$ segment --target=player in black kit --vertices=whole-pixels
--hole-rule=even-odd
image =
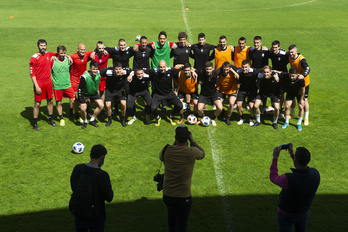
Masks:
[[[221,114],[222,110],[222,103],[221,98],[218,92],[217,87],[219,86],[218,77],[221,72],[221,68],[214,70],[213,67],[213,63],[209,61],[207,61],[205,66],[205,70],[198,70],[198,81],[201,85],[201,91],[198,102],[198,115],[199,117],[203,117],[203,106],[207,103],[208,99],[216,106],[216,110],[211,118],[211,122],[213,126],[216,126],[215,118],[219,116]],[[198,119],[198,123],[200,122]]]
[[[278,75],[274,75],[270,66],[266,65],[263,69],[262,73],[258,73],[257,83],[256,81],[257,85],[259,91],[254,105],[255,115],[256,121],[253,126],[254,127],[261,125],[260,115],[260,111],[259,107],[261,103],[261,101],[267,100],[268,96],[271,100],[271,102],[274,109],[273,114],[273,120],[272,127],[276,130],[278,130],[277,121],[278,121],[279,113],[279,104],[280,98],[279,100],[280,92],[280,87]]]
[[[205,42],[206,40],[205,35],[204,33],[200,33],[198,36],[198,43],[191,46],[191,53],[190,57],[194,59],[194,68],[198,70],[204,70],[206,62],[210,60],[210,54],[215,48],[215,46],[214,45],[206,44]]]
[[[100,74],[106,77],[105,104],[107,111],[108,121],[105,126],[108,127],[112,124],[111,107],[113,101],[115,105],[120,100],[121,106],[121,123],[124,128],[126,125],[125,119],[126,113],[126,94],[129,90],[129,82],[134,74],[134,72],[128,68],[123,69],[121,63],[116,62],[113,67],[110,67],[100,70]]]
[[[127,47],[126,43],[124,39],[119,39],[118,46],[119,47],[105,47],[105,50],[110,54],[110,58],[114,59],[113,60],[113,66],[117,62],[121,63],[123,68],[129,68],[129,59],[134,55],[134,51],[132,47]]]
[[[238,95],[237,96],[237,107],[240,118],[240,119],[237,124],[240,125],[245,121],[245,119],[243,115],[243,107],[242,105],[246,97],[248,98],[248,103],[250,110],[250,114],[249,125],[252,126],[254,125],[253,119],[254,121],[254,105],[257,93],[256,78],[257,80],[258,73],[263,70],[257,70],[250,67],[250,63],[249,60],[244,60],[242,63],[242,68],[237,70],[238,75],[239,73],[239,77],[237,80]]]
[[[158,114],[157,110],[161,102],[162,101],[166,101],[175,106],[171,114],[165,118],[173,125],[177,125],[176,124],[173,119],[173,115],[178,113],[183,114],[183,105],[179,99],[176,95],[173,90],[173,78],[177,78],[180,71],[180,69],[171,68],[167,68],[166,62],[162,59],[159,63],[159,68],[146,71],[149,74],[148,77],[142,77],[145,78],[149,78],[151,81],[153,89],[153,96],[151,106],[151,110],[152,114],[156,117],[156,121],[155,126],[159,126],[160,124],[161,118]]]
[[[281,81],[285,83],[282,83],[287,93],[286,98],[285,116],[286,120],[284,126],[283,124],[282,129],[284,129],[289,126],[290,112],[290,108],[292,104],[292,101],[296,98],[298,103],[299,109],[299,114],[297,126],[298,131],[302,131],[302,126],[301,126],[304,109],[305,100],[305,83],[303,75],[299,75],[298,73],[298,69],[294,67],[289,68],[289,73],[283,72],[279,74],[280,76]]]
[[[150,64],[149,61],[152,54],[152,52],[151,45],[148,45],[147,37],[145,36],[141,36],[140,41],[140,47],[139,45],[135,45],[133,49],[134,51],[133,66],[133,70],[135,70],[139,67],[141,67],[145,70],[149,69],[150,68]]]
[[[287,65],[289,62],[289,53],[285,50],[280,48],[280,43],[278,40],[274,40],[272,43],[271,49],[269,55],[269,59],[271,60],[272,64],[272,69],[275,70],[283,72],[288,72]],[[280,111],[279,115],[283,115],[284,103],[284,91],[281,91],[280,100]]]
[[[127,98],[127,111],[128,115],[132,117],[128,122],[129,125],[133,124],[136,119],[135,110],[135,105],[137,97],[140,96],[144,99],[146,103],[145,108],[145,124],[150,124],[150,116],[149,116],[151,112],[150,108],[152,100],[151,95],[148,89],[149,84],[149,80],[144,79],[143,76],[145,75],[144,71],[141,67],[137,67],[134,71],[135,72],[135,76],[132,80],[129,85],[129,94]]]
[[[175,66],[179,64],[184,64],[189,63],[189,59],[191,52],[191,47],[187,46],[187,35],[185,32],[181,32],[178,34],[178,38],[179,42],[177,47],[172,49],[170,55],[171,58],[174,57],[174,61],[173,66]]]

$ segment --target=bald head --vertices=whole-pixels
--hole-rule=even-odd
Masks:
[[[165,73],[166,71],[167,65],[165,61],[163,60],[162,59],[159,63],[158,67],[160,71],[160,73]]]
[[[83,57],[85,54],[86,50],[86,46],[82,43],[81,42],[78,46],[77,53],[78,51],[79,56]]]

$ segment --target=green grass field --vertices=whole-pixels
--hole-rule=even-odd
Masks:
[[[306,58],[311,69],[310,102],[310,124],[300,132],[296,130],[294,118],[286,130],[275,131],[271,126],[270,118],[266,117],[262,126],[253,129],[248,125],[237,126],[237,112],[233,113],[233,121],[230,127],[219,121],[217,127],[190,126],[194,139],[206,150],[206,158],[196,163],[192,184],[193,206],[189,221],[189,231],[241,231],[277,231],[276,209],[280,188],[269,182],[269,170],[274,146],[290,142],[296,147],[305,145],[312,153],[311,165],[321,172],[321,182],[312,207],[307,231],[328,231],[343,232],[348,230],[348,197],[347,114],[345,108],[347,100],[348,79],[344,72],[348,59],[346,55],[348,39],[348,2],[343,0],[324,1],[314,0],[273,1],[269,0],[223,1],[168,1],[136,0],[131,2],[78,0],[68,1],[2,0],[0,11],[0,57],[2,90],[0,94],[1,109],[0,132],[1,139],[0,170],[0,231],[74,231],[73,218],[68,209],[68,203],[71,192],[69,180],[72,169],[76,164],[88,162],[90,149],[94,144],[101,143],[107,147],[108,153],[103,167],[110,175],[115,194],[114,200],[107,207],[108,218],[105,231],[167,231],[166,211],[161,192],[157,192],[152,178],[159,165],[158,153],[166,143],[172,143],[174,139],[174,127],[163,121],[160,127],[146,126],[140,121],[124,128],[117,120],[107,129],[102,121],[99,128],[88,127],[84,130],[67,120],[66,126],[54,128],[47,124],[47,109],[44,101],[40,110],[39,132],[34,131],[31,126],[33,103],[32,83],[29,74],[29,59],[37,51],[36,40],[43,38],[48,41],[48,51],[54,51],[58,45],[66,45],[69,54],[75,52],[78,44],[83,41],[89,50],[93,50],[97,41],[102,40],[106,46],[115,46],[119,38],[124,38],[131,47],[137,34],[146,35],[150,41],[156,41],[159,31],[166,30],[169,41],[177,41],[177,32],[186,31],[189,35],[189,42],[196,43],[198,33],[205,32],[209,44],[217,44],[219,35],[226,35],[229,44],[236,45],[238,38],[244,36],[251,47],[254,35],[263,36],[263,45],[270,47],[273,40],[278,39],[285,50],[293,42]],[[289,172],[293,162],[283,153],[279,161],[279,173]],[[85,145],[86,151],[80,155],[71,154],[71,146],[78,140]],[[64,108],[67,117],[68,103],[65,99]],[[55,119],[59,122],[55,108]]]

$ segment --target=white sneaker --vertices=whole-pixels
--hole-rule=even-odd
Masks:
[[[134,115],[132,119],[128,121],[128,125],[129,125],[133,124],[136,120],[136,118]]]
[[[214,126],[216,126],[217,125],[215,121],[216,120],[211,120],[211,124]]]
[[[243,124],[245,120],[246,119],[241,119],[236,123],[239,125]]]
[[[213,105],[213,110],[216,110],[216,105]]]
[[[253,126],[254,125],[254,121],[252,120],[250,120],[249,123],[250,126]]]

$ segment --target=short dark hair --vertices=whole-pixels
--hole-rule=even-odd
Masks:
[[[187,36],[188,37],[186,32],[181,32],[178,34],[178,38],[180,41],[180,38],[186,38],[187,40]]]
[[[250,66],[250,61],[248,60],[243,60],[242,62],[242,66],[243,65],[249,64]]]
[[[107,154],[107,150],[103,145],[99,144],[98,145],[94,145],[92,148],[90,153],[90,157],[93,159],[97,159]]]
[[[47,41],[43,39],[39,39],[37,42],[37,46],[38,46],[42,43],[45,43],[47,46]]]
[[[113,68],[118,67],[122,67],[122,64],[120,62],[116,62],[113,64]]]
[[[203,33],[199,33],[198,35],[198,39],[201,38],[205,38],[205,34]]]
[[[159,39],[161,35],[164,35],[167,39],[167,33],[165,31],[161,31],[158,36]]]
[[[226,36],[224,35],[223,35],[219,37],[219,40],[226,39],[227,40]]]
[[[207,61],[205,64],[205,67],[213,67],[213,63],[211,61]]]
[[[272,70],[272,67],[268,65],[265,65],[263,68],[263,70],[267,69]]]
[[[295,48],[297,48],[295,44],[291,44],[288,49],[289,51]]]
[[[57,48],[57,52],[58,54],[60,50],[65,51],[67,51],[66,47],[63,45],[59,45]]]
[[[125,42],[125,39],[121,38],[122,39],[119,39],[118,43],[123,42]]]
[[[223,68],[231,67],[231,64],[230,63],[226,61],[226,63],[225,61],[222,65],[222,69]]]
[[[141,36],[140,40],[145,39],[147,40],[147,37],[145,36]]]
[[[255,36],[254,38],[254,42],[256,40],[261,40],[262,42],[262,37],[260,36]]]
[[[245,37],[241,37],[237,40],[240,41],[246,41],[246,38]]]
[[[91,61],[90,64],[90,69],[92,66],[97,67],[98,67],[98,62],[96,61]]]
[[[139,66],[135,68],[134,71],[136,72],[141,70],[144,71],[142,67]]]
[[[298,147],[296,150],[295,154],[295,158],[298,163],[303,166],[305,166],[310,162],[310,158],[311,159],[309,150],[303,147]]]
[[[101,41],[99,41],[98,40],[97,45],[100,44],[105,44]]]
[[[289,70],[289,74],[298,74],[298,69],[295,67],[291,67]]]
[[[272,45],[276,45],[280,46],[280,42],[278,40],[274,40],[272,43]]]
[[[187,127],[183,125],[179,125],[181,126],[176,127],[175,132],[175,136],[176,140],[180,143],[182,143],[186,142],[189,138],[189,131]]]
[[[184,69],[189,68],[191,68],[191,64],[187,62],[187,63],[184,64]]]

